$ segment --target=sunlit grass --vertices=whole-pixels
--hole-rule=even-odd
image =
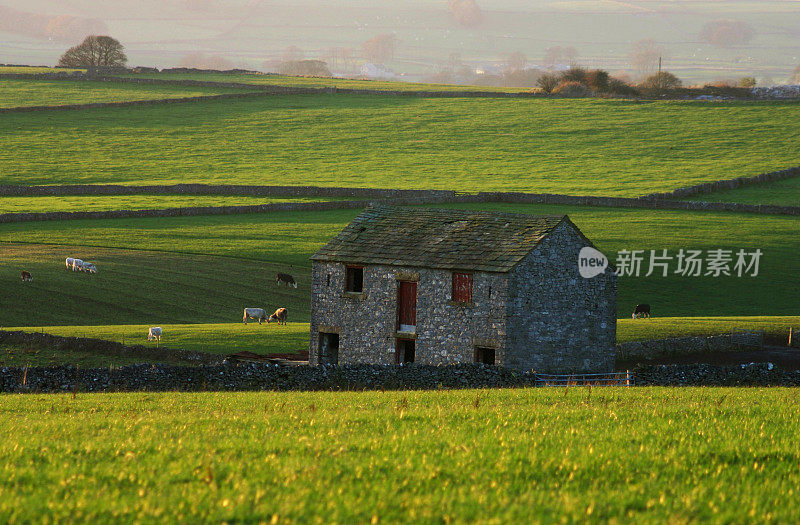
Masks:
[[[527,523],[578,522],[798,522],[800,507],[792,504],[800,484],[797,404],[800,399],[797,389],[667,388],[598,389],[559,389],[306,393],[263,393],[0,395],[0,521],[15,523],[46,517],[53,521],[267,522],[410,523],[475,522]]]

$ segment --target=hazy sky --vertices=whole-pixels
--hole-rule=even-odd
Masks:
[[[522,53],[533,67],[543,63],[548,50],[558,46],[575,48],[577,63],[635,74],[630,46],[643,39],[651,39],[662,49],[666,67],[691,80],[737,77],[750,75],[785,81],[800,62],[800,1],[655,0],[635,1],[458,0],[342,1],[282,0],[139,0],[133,2],[85,0],[0,0],[0,63],[54,64],[62,52],[88,33],[105,32],[124,42],[132,65],[174,66],[189,59],[259,70],[267,69],[282,57],[292,55],[327,60],[337,74],[353,73],[365,62],[360,44],[376,35],[389,33],[397,37],[396,53],[387,65],[410,79],[432,73],[457,54],[460,61],[470,66],[500,65],[509,53]],[[334,57],[343,52],[351,58],[336,65]]]

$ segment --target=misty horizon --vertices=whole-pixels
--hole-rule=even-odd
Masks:
[[[89,34],[107,34],[123,42],[130,66],[230,68],[275,72],[284,60],[324,60],[333,76],[385,75],[400,80],[456,81],[461,70],[474,75],[499,72],[510,67],[536,69],[561,68],[573,65],[602,68],[634,80],[655,69],[657,57],[662,59],[664,68],[691,83],[754,77],[762,84],[795,82],[800,56],[800,7],[797,2],[777,1],[746,3],[731,1],[646,1],[624,2],[484,0],[414,0],[402,3],[357,1],[169,0],[116,5],[88,0],[32,0],[24,4],[0,0],[0,64],[54,65],[62,53]],[[368,42],[387,36],[392,39],[390,49],[375,50]],[[380,64],[378,71],[364,70],[366,64]]]

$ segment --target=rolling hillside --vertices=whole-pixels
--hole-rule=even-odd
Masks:
[[[796,148],[800,133],[794,123],[800,116],[800,103],[640,103],[608,100],[452,99],[341,95],[265,96],[252,100],[219,101],[152,107],[114,108],[4,115],[0,122],[0,182],[10,184],[94,183],[144,184],[190,182],[455,189],[463,191],[500,190],[627,196],[635,196],[691,184],[785,168],[797,164]]]

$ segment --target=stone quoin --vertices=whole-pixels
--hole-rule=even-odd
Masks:
[[[419,363],[433,365],[475,362],[543,373],[585,373],[613,371],[615,355],[617,278],[611,267],[591,278],[580,277],[578,260],[581,248],[594,246],[566,216],[539,216],[481,211],[451,210],[370,205],[331,241],[312,256],[312,293],[310,335],[310,364],[383,364]]]

